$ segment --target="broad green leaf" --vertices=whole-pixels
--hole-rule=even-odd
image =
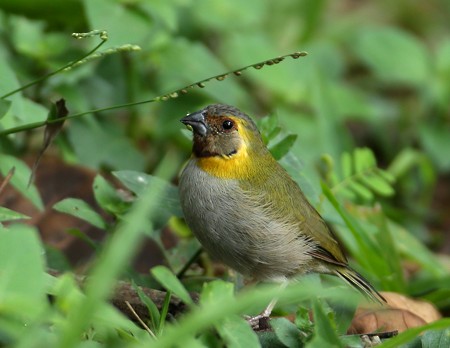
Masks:
[[[100,207],[104,210],[110,213],[118,215],[126,212],[129,207],[129,203],[125,202],[123,198],[119,195],[117,191],[105,178],[100,175],[97,175],[94,180],[93,185],[93,190],[95,198]]]
[[[301,333],[297,326],[285,318],[278,318],[270,320],[270,324],[275,332],[279,340],[287,347],[291,348],[300,347],[304,347],[301,338]]]
[[[415,37],[405,31],[391,27],[383,27],[365,27],[359,28],[351,38],[352,41],[350,47],[361,58],[364,63],[368,65],[376,76],[384,82],[405,83],[417,86],[424,84],[429,76],[431,69],[431,62],[429,54],[423,44]]]
[[[219,337],[214,338],[216,343],[217,341],[217,344],[206,344],[202,339],[202,337],[197,338],[196,336],[192,335],[188,337],[187,337],[180,342],[169,347],[192,348],[204,348],[217,347],[221,347],[222,342]],[[158,342],[157,340],[155,341],[154,339],[154,342]]]
[[[0,45],[0,103],[1,107],[0,118],[1,122],[0,125],[0,129],[7,129],[16,126],[20,123],[20,119],[18,116],[19,112],[23,107],[25,101],[20,92],[13,94],[5,99],[1,97],[13,91],[18,89],[20,86],[18,79],[15,72],[11,67],[6,54],[3,53]]]
[[[268,143],[273,139],[280,134],[281,130],[282,130],[281,127],[276,127],[270,131],[267,135],[267,140],[266,144]]]
[[[84,201],[80,199],[71,198],[67,198],[53,205],[53,209],[57,210],[57,211],[71,215],[86,221],[96,227],[102,229],[106,229],[107,225],[101,216],[97,212],[93,210],[91,206]]]
[[[10,221],[17,220],[25,219],[29,219],[30,217],[28,216],[12,210],[5,207],[1,207],[0,205],[0,222]]]
[[[350,141],[349,132],[339,120],[336,110],[335,103],[333,96],[333,83],[330,79],[325,77],[324,72],[320,64],[313,64],[313,73],[310,81],[312,98],[311,102],[317,118],[317,132],[316,136],[320,138],[323,152],[328,153],[335,159],[339,158],[344,149],[350,145]]]
[[[47,30],[48,23],[40,20],[38,21],[29,19],[24,16],[16,16],[11,19],[10,28],[12,34],[11,39],[19,53],[23,56],[28,56],[37,64],[45,64],[52,65],[52,57],[60,55],[67,51],[70,41],[70,36],[63,31],[59,31]],[[61,12],[59,16],[65,16],[60,9],[67,8],[66,4],[57,9],[55,5],[54,7],[49,0],[39,3],[50,11],[51,15],[57,17],[55,11]],[[36,7],[23,4],[21,6],[39,11]],[[46,17],[47,13],[45,12],[41,14],[32,16],[41,18]],[[74,3],[74,0],[70,0],[65,3]]]
[[[347,348],[367,348],[363,346],[362,340],[360,335],[344,335],[339,337],[343,345]]]
[[[89,1],[82,1],[88,22],[91,28],[106,30],[109,38],[104,47],[109,47],[117,45],[130,44],[142,44],[149,40],[152,30],[154,24],[150,17],[144,16],[137,11],[133,10],[133,8],[119,2],[113,2],[106,0]]]
[[[166,224],[169,218],[174,215],[180,217],[182,216],[182,212],[179,200],[178,191],[177,187],[165,180],[154,176],[139,172],[131,171],[119,171],[113,173],[124,185],[139,197],[145,188],[149,185],[154,185],[161,190],[160,203],[156,209],[154,221],[157,227],[161,227]]]
[[[169,184],[168,182],[160,178],[141,172],[134,171],[129,170],[119,171],[111,173],[120,180],[123,185],[131,191],[138,196],[139,196],[143,193],[145,189],[149,184],[151,182],[156,185],[163,187],[165,189]]]
[[[251,0],[244,2],[237,0],[230,0],[225,2],[219,1],[198,0],[191,3],[192,9],[192,14],[197,25],[203,26],[209,28],[226,32],[229,31],[234,31],[239,34],[242,33],[244,28],[251,28],[256,25],[260,25],[264,17],[265,10],[267,9],[267,4],[256,0]],[[235,25],[230,27],[230,23],[235,23]],[[240,11],[235,10],[239,7]]]
[[[223,339],[226,347],[235,348],[256,348],[261,347],[258,338],[256,334],[251,328],[249,324],[242,318],[238,316],[227,317],[224,321],[215,326],[219,334]]]
[[[47,265],[49,269],[53,269],[58,270],[62,272],[68,272],[72,270],[73,268],[63,251],[60,250],[55,247],[47,245],[44,245],[45,249],[45,253]]]
[[[278,126],[278,119],[276,115],[277,114],[271,114],[269,115],[264,117],[256,120],[257,126],[266,145],[280,133],[281,129],[282,128]]]
[[[438,170],[443,172],[450,170],[450,157],[445,149],[450,149],[450,127],[446,124],[424,124],[419,130],[420,138],[425,150],[428,154],[431,159],[435,164],[437,166]]]
[[[158,67],[159,81],[162,89],[168,91],[175,90],[192,83],[211,76],[222,74],[233,69],[225,66],[221,60],[215,55],[201,42],[197,41],[193,42],[182,37],[178,37],[173,39],[167,47],[161,52],[164,56],[164,63]],[[221,82],[214,80],[209,81],[201,93],[218,102],[225,102],[236,106],[239,96],[246,95],[245,91],[237,81],[230,76]],[[239,68],[239,66],[235,66],[232,68]],[[250,60],[248,64],[253,63]],[[181,67],[189,67],[189,69]]]
[[[11,67],[5,55],[0,52],[0,76],[2,77],[0,80],[0,97],[20,87],[18,80],[14,71]],[[13,98],[19,98],[19,96],[14,96]]]
[[[189,294],[183,285],[177,277],[167,268],[163,266],[156,266],[151,269],[151,273],[156,280],[167,290],[172,292],[176,296],[180,298],[184,303],[188,305],[193,306],[194,304]]]
[[[44,29],[45,23],[40,21],[32,21],[24,17],[18,17],[14,19],[14,29],[15,29],[12,33],[11,38],[15,45],[17,50],[22,54],[27,55],[36,59],[41,58],[42,54],[46,53],[42,45],[44,37]]]
[[[445,348],[450,347],[450,328],[445,329],[437,331],[434,330],[425,332],[421,339],[422,344],[422,348]]]
[[[10,109],[12,102],[10,100],[0,99],[0,119],[2,119],[8,111]]]
[[[177,245],[166,251],[168,262],[171,269],[177,274],[183,270],[185,270],[187,263],[199,253],[201,249],[201,246],[199,242],[196,238],[185,238],[188,236],[192,236],[192,232],[187,228],[185,223],[183,222],[182,226],[178,227],[179,228],[176,234],[181,237],[178,242]],[[181,225],[180,219],[171,219],[168,226],[172,229],[177,227],[174,222],[175,221]],[[181,236],[179,230],[181,227],[183,230]]]
[[[144,226],[151,230],[152,226],[147,226],[148,216],[153,214],[155,208],[158,204],[160,191],[158,188],[149,185],[140,199],[135,202],[123,220],[116,227],[114,231],[103,245],[100,255],[90,270],[90,274],[83,287],[84,296],[71,309],[71,318],[70,323],[61,325],[58,331],[58,341],[55,346],[65,347],[76,346],[85,330],[98,322],[98,313],[110,297],[114,288],[116,281],[129,265],[135,254],[136,249],[141,246],[141,242],[144,237]],[[136,327],[133,323],[134,329],[130,332],[134,334]],[[151,339],[147,338],[146,343]]]
[[[25,163],[18,159],[12,156],[0,154],[0,171],[3,176],[6,176],[9,171],[13,168],[15,168],[15,172],[11,179],[10,183],[21,193],[32,202],[34,206],[41,210],[42,210],[44,206],[38,191],[33,184],[28,187],[28,184],[31,173],[30,169]]]
[[[233,283],[226,282],[221,280],[215,280],[217,281],[212,281],[204,284],[203,287],[200,299],[201,305],[207,307],[211,303],[219,301],[226,302],[229,300],[233,299],[234,293],[234,287]]]
[[[379,348],[396,348],[406,344],[414,339],[421,334],[426,330],[439,330],[439,329],[447,331],[450,326],[450,318],[445,318],[425,325],[409,329],[401,333],[397,336],[389,339],[389,340],[384,341],[382,345],[379,345]],[[432,348],[431,345],[427,347]]]
[[[294,144],[297,138],[297,134],[290,134],[285,137],[280,141],[274,145],[269,148],[270,151],[274,157],[274,158],[278,160],[285,156],[289,151]]]
[[[29,226],[16,224],[6,228],[0,226],[0,306],[4,315],[9,315],[18,318],[23,321],[25,330],[30,318],[36,318],[46,308],[47,304],[44,250],[37,231],[33,228]]]
[[[332,323],[330,319],[326,314],[324,310],[318,301],[314,301],[313,306],[314,315],[315,327],[314,335],[311,341],[309,341],[304,347],[311,348],[318,348],[329,347],[344,348],[334,327],[334,323]]]
[[[41,6],[32,6],[36,4],[28,2],[30,0],[2,0],[0,3],[0,8],[7,13],[14,13],[21,17],[36,18],[46,21],[50,27],[58,27],[62,28],[62,26],[67,25],[68,27],[75,28],[84,25],[84,15],[82,5],[79,0],[68,0],[61,3],[56,3],[51,0],[41,0],[39,4]],[[72,16],[65,16],[69,13]]]
[[[286,347],[279,339],[275,333],[276,332],[270,331],[260,331],[262,332],[257,332],[258,337],[262,348],[284,348]]]
[[[282,158],[279,162],[286,170],[293,179],[298,183],[305,195],[312,204],[315,205],[320,201],[320,194],[311,180],[314,179],[309,176],[305,173],[305,169],[303,164],[296,155],[292,152],[288,152],[288,154]]]
[[[215,326],[220,335],[227,344],[227,347],[259,347],[260,345],[257,337],[255,333],[244,319],[238,316],[234,316],[227,317]],[[233,283],[225,282],[221,280],[217,280],[207,283],[205,283],[202,290],[200,298],[200,302],[203,308],[207,308],[214,303],[229,303],[233,301],[234,293],[234,287]]]
[[[70,126],[67,130],[68,138],[80,162],[89,167],[96,168],[106,165],[115,168],[126,168],[134,170],[143,170],[145,162],[144,157],[124,134],[124,130],[117,124],[109,122],[100,122],[93,118],[83,118],[85,119],[72,121]]]
[[[344,84],[339,81],[333,85],[333,94],[336,105],[336,110],[339,116],[342,121],[356,122],[364,124],[370,121],[379,122],[380,118],[375,105],[371,99],[372,95],[367,93],[368,92],[364,90],[357,84]]]
[[[36,122],[42,122],[46,120],[48,113],[48,109],[42,105],[30,99],[25,98],[20,96],[20,94],[16,94],[7,98],[13,101],[10,108],[5,116],[2,120],[2,127],[7,128],[23,125]]]
[[[147,11],[151,16],[159,19],[170,31],[176,31],[179,25],[178,16],[178,10],[177,6],[174,6],[174,2],[169,2],[162,0],[152,0],[152,3],[146,2],[140,3],[140,5],[144,11]]]

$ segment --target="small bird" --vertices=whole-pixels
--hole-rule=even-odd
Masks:
[[[256,280],[285,281],[293,276],[313,272],[337,275],[376,302],[383,303],[384,299],[362,276],[348,266],[348,262],[336,238],[322,217],[308,201],[299,186],[273,157],[263,142],[261,135],[252,119],[237,108],[227,105],[215,104],[181,118],[181,122],[193,131],[193,153],[181,175],[179,183],[180,201],[186,222],[207,252],[212,256],[238,272]],[[270,315],[271,308],[264,311],[265,315]]]

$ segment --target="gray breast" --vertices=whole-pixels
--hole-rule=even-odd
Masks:
[[[181,205],[188,225],[208,253],[214,258],[226,264],[240,273],[260,279],[267,279],[284,278],[306,270],[307,266],[311,259],[308,253],[313,247],[301,232],[301,226],[292,223],[290,219],[282,220],[273,218],[271,203],[262,204],[262,199],[243,190],[237,180],[221,179],[212,176],[205,172],[196,165],[196,159],[191,159],[181,175],[179,184]]]

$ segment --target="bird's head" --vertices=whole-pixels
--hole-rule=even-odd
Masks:
[[[219,104],[215,104],[206,107],[199,111],[189,114],[180,120],[193,131],[193,152],[195,156],[199,158],[206,157],[216,157],[229,158],[236,156],[247,154],[251,151],[258,153],[256,150],[266,149],[261,136],[255,124],[251,118],[237,108],[227,105]]]

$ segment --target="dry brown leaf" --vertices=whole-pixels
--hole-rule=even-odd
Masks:
[[[400,294],[392,292],[383,292],[382,294],[386,299],[388,304],[383,307],[375,305],[364,305],[359,307],[356,312],[348,332],[350,334],[356,334],[369,333],[377,331],[392,331],[397,330],[400,332],[407,330],[409,328],[420,326],[437,320],[441,318],[440,314],[432,304],[424,301],[415,300]]]

